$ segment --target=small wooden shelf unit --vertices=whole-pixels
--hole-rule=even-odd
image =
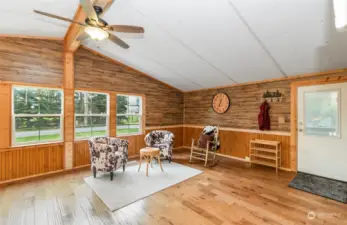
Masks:
[[[276,168],[276,173],[278,173],[278,169],[280,168],[281,164],[281,143],[277,141],[273,141],[256,139],[250,141],[250,153],[249,151],[251,165],[256,164],[263,165]]]

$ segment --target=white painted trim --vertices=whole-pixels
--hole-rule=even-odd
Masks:
[[[185,126],[182,124],[178,124],[180,125],[174,125],[160,126],[146,127],[145,130],[151,130],[158,129],[173,128],[177,128]]]
[[[290,132],[280,131],[266,131],[251,129],[234,128],[228,127],[219,127],[220,130],[229,131],[243,132],[252,133],[269,134],[273,135],[290,136],[291,134]],[[186,124],[182,126],[185,127],[194,128],[198,128],[202,129],[205,127],[202,125],[192,125]]]
[[[219,127],[220,130],[227,131],[234,131],[239,132],[256,133],[263,134],[276,135],[287,136],[291,136],[291,132],[279,131],[265,131],[253,129],[231,128],[233,127]],[[147,127],[144,129],[148,130],[159,129],[172,128],[185,127],[192,128],[196,128],[203,129],[204,127],[204,125],[196,125],[184,124],[180,124],[178,125],[159,126]]]

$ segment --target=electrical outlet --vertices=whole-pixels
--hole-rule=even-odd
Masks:
[[[283,117],[278,117],[278,123],[280,124],[284,124],[285,122],[285,118]]]

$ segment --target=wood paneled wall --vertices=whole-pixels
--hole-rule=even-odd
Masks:
[[[249,144],[250,140],[254,139],[273,140],[280,141],[282,146],[282,163],[281,167],[288,169],[290,169],[290,136],[286,135],[279,135],[259,133],[246,132],[226,130],[220,130],[220,137],[221,147],[218,153],[223,155],[230,156],[238,158],[245,159],[245,157],[249,157]],[[203,128],[188,127],[184,127],[184,137],[183,142],[185,147],[190,147],[192,142],[192,138],[197,139],[198,140]]]
[[[62,170],[64,169],[64,148],[63,144],[50,144],[46,145],[30,146],[24,147],[20,147],[5,149],[0,149],[0,183],[3,181],[16,179],[24,177],[33,176],[47,173]]]
[[[73,142],[74,124],[71,108],[71,103],[74,89],[88,88],[93,90],[119,92],[134,94],[141,94],[146,100],[146,117],[147,125],[167,125],[183,124],[183,94],[178,91],[118,63],[113,62],[84,49],[80,49],[75,56],[69,54],[64,62],[64,50],[63,41],[0,37],[0,99],[1,103],[0,120],[0,184],[12,180],[63,170],[90,164],[89,148],[86,141]],[[22,147],[11,147],[11,85],[25,85],[47,87],[65,88],[65,106],[65,120],[65,142],[57,144]],[[130,140],[129,151],[130,156],[138,155],[138,150],[144,146],[143,135],[123,137]],[[70,76],[64,78],[64,68],[76,77]],[[111,122],[111,135],[115,135],[115,123]],[[115,116],[115,108],[111,112],[111,116]],[[115,102],[115,95],[110,99]],[[116,106],[113,101],[110,106]],[[179,136],[182,141],[182,131]],[[71,149],[72,158],[68,149]],[[71,60],[74,56],[76,61]]]
[[[44,174],[64,170],[64,143],[38,145],[22,147],[11,147],[11,104],[12,84],[30,84],[49,87],[62,87],[63,73],[63,42],[52,40],[38,40],[22,38],[10,38],[0,37],[0,100],[1,104],[0,117],[0,183],[11,180],[15,180],[26,177],[38,176]]]
[[[89,165],[91,162],[90,157],[90,153],[89,148],[88,141],[78,141],[74,143],[73,152],[74,150],[73,159],[73,166],[76,167],[82,166],[85,165]]]
[[[20,38],[10,38],[0,37],[0,81],[6,81],[23,82],[41,84],[46,84],[60,86],[62,85],[63,63],[63,41],[45,40],[39,40]]]
[[[124,66],[111,61],[92,53],[84,48],[81,48],[77,50],[75,57],[75,88],[86,88],[128,93],[145,94],[146,96],[146,126],[158,126],[182,124],[183,122],[183,93],[182,93],[148,77],[141,75],[135,71],[131,70]]]
[[[331,77],[347,76],[347,72],[330,75],[324,75],[300,78],[266,83],[253,84],[216,89],[189,92],[184,94],[184,124],[216,124],[222,127],[226,127],[248,129],[258,129],[258,122],[257,118],[261,103],[260,99],[266,90],[274,91],[278,90],[285,95],[284,101],[277,103],[270,103],[271,130],[278,131],[290,131],[290,105],[291,83],[304,80],[316,80]],[[216,114],[211,107],[213,96],[220,92],[226,93],[229,96],[231,103],[229,110],[223,114]],[[284,123],[280,123],[280,118],[284,118]]]

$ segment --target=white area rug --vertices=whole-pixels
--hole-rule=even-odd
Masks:
[[[149,176],[146,178],[146,164],[143,163],[139,172],[138,171],[138,164],[133,162],[129,162],[125,171],[124,174],[121,168],[116,172],[113,181],[111,181],[109,173],[102,174],[101,172],[97,173],[96,179],[92,176],[84,178],[85,181],[93,190],[111,211],[114,211],[153,194],[202,173],[202,171],[172,162],[165,161],[161,163],[165,172],[161,172],[159,164],[153,162],[153,168],[149,168]]]

